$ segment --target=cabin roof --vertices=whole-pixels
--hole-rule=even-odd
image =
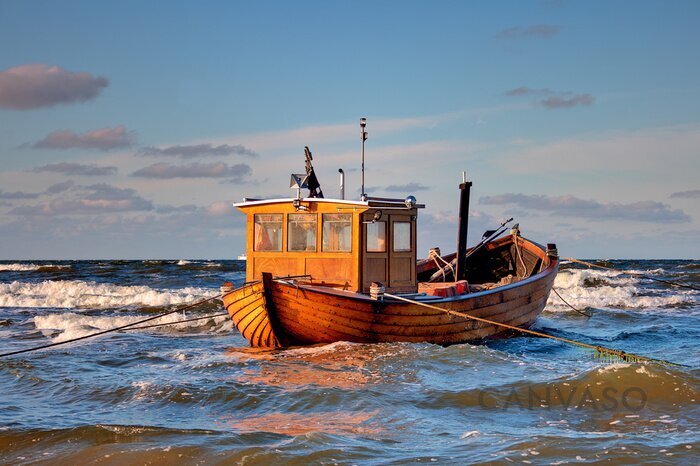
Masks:
[[[233,207],[242,207],[263,205],[281,203],[292,203],[296,198],[285,198],[263,199],[254,199],[244,198],[243,202],[233,203]],[[365,207],[369,207],[370,205],[367,201],[334,199],[322,198],[303,198],[299,200],[306,203],[310,202],[325,203],[332,203],[352,205]]]
[[[327,198],[316,198],[303,198],[298,200],[305,203],[321,203],[342,204],[352,206],[369,208],[374,207],[392,207],[405,205],[405,199],[375,198],[368,197],[367,200],[351,200]],[[243,202],[233,203],[233,206],[238,208],[256,206],[268,205],[282,203],[292,203],[296,198],[253,199],[249,198],[244,198]],[[424,204],[416,204],[415,207],[420,208],[425,208]]]

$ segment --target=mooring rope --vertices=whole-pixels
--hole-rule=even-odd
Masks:
[[[227,313],[220,313],[194,318],[170,322],[149,325],[145,326],[135,327],[131,327],[123,330],[125,331],[138,330],[160,327],[169,325],[173,325],[192,322],[207,319],[224,316],[230,315],[226,312]]]
[[[131,323],[83,336],[63,341],[15,351],[1,354],[0,357],[10,356],[58,346],[110,333],[126,329],[147,322],[158,319],[171,314],[187,310],[193,308],[210,301],[221,298],[224,294],[219,294],[219,295],[201,300],[183,307]]]
[[[555,288],[552,288],[552,290],[561,300],[565,304],[573,310],[578,313],[590,318],[592,315],[576,308],[566,301],[559,293]]]
[[[449,315],[473,320],[496,326],[501,327],[536,336],[555,340],[566,343],[593,350],[598,354],[621,360],[627,362],[653,362],[675,366],[684,366],[684,365],[664,360],[651,358],[630,353],[619,350],[593,345],[540,332],[503,323],[493,321],[479,317],[473,316],[462,312],[445,309],[432,305],[388,293],[385,293],[384,296],[392,298],[449,314]]]
[[[455,276],[455,272],[452,264],[443,259],[437,251],[434,248],[429,250],[429,254],[428,258],[430,259],[432,258],[437,267],[442,273],[443,277],[443,281],[446,281],[446,269],[449,268],[453,276]],[[438,260],[445,264],[445,266],[441,266],[438,261]]]
[[[688,288],[696,291],[700,291],[700,288],[690,285],[683,283],[675,282],[657,278],[646,275],[641,273],[628,271],[623,271],[616,269],[596,264],[577,259],[571,258],[563,258],[561,259],[588,266],[602,269],[633,276],[638,276],[642,278],[667,284],[678,287]]]

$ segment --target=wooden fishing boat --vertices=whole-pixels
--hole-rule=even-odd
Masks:
[[[234,205],[247,216],[246,283],[236,289],[229,283],[222,287],[224,305],[239,332],[255,347],[270,348],[344,341],[365,343],[386,342],[428,342],[445,345],[477,340],[508,332],[514,327],[525,328],[532,324],[545,307],[559,264],[555,245],[549,244],[547,248],[521,237],[516,225],[505,237],[505,221],[498,230],[487,232],[480,244],[466,248],[470,183],[465,181],[459,186],[461,195],[457,252],[446,256],[432,250],[427,259],[416,261],[416,232],[418,210],[424,207],[411,196],[403,200],[362,196],[362,200],[324,199],[310,162],[311,155],[307,148],[307,175],[292,175],[292,184],[297,190],[297,197],[288,199],[248,199]],[[299,191],[309,188],[309,196],[302,198]]]

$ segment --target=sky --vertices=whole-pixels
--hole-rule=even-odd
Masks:
[[[304,146],[309,146],[325,197],[339,196],[339,167],[346,172],[346,198],[360,198],[360,117],[367,117],[365,188],[369,195],[403,198],[411,194],[427,207],[418,214],[418,257],[437,245],[446,253],[456,250],[458,203],[463,170],[472,183],[468,242],[475,244],[484,231],[513,216],[523,235],[539,243],[556,243],[561,256],[580,258],[700,258],[700,4],[693,1],[379,1],[375,2],[321,1],[66,1],[0,0],[0,259],[232,259],[245,251],[245,219],[231,204],[247,197],[292,197],[288,175],[304,171]]]

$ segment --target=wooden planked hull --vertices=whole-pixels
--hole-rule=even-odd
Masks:
[[[275,280],[264,284],[256,283],[224,297],[224,303],[238,330],[248,339],[252,346],[272,347],[345,341],[365,343],[386,342],[428,342],[445,345],[467,342],[494,336],[507,330],[502,327],[448,314],[416,304],[387,299],[383,301],[373,300],[366,295],[286,280]],[[456,311],[500,323],[521,327],[529,327],[544,309],[558,269],[557,257],[547,257],[542,247],[519,237],[518,243],[527,254],[533,270],[536,266],[542,269],[517,282],[488,290],[446,298],[427,296],[416,296],[412,298],[446,310]],[[489,248],[494,251],[510,247],[511,238],[502,238]],[[523,262],[526,269],[531,266]]]
[[[283,346],[277,337],[270,314],[267,308],[267,300],[265,290],[262,282],[253,282],[225,294],[222,298],[225,307],[238,331],[247,339],[252,347],[260,347],[273,348]]]

